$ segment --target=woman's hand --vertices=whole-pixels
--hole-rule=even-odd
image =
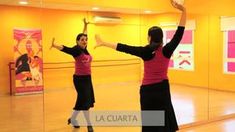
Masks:
[[[63,45],[57,45],[55,42],[55,38],[53,38],[52,41],[50,49],[54,48],[60,50],[64,49],[63,48]]]
[[[179,4],[174,0],[171,0],[171,2],[172,6],[181,11],[182,11],[181,16],[179,23],[179,26],[181,26],[185,27],[186,23],[186,15],[187,17],[186,13],[186,9],[183,5]]]
[[[99,47],[103,46],[103,42],[104,43],[100,37],[100,36],[96,34],[95,36],[96,44],[94,48],[95,50],[98,46]]]
[[[54,43],[55,39],[53,36],[51,46],[50,45],[50,50],[55,47],[55,41]]]
[[[178,3],[174,0],[171,0],[171,2],[172,6],[180,10],[181,11],[185,11],[185,7],[182,5]]]
[[[101,39],[99,35],[95,35],[96,43],[95,47],[93,48],[101,47],[102,46],[110,48],[115,49],[117,48],[117,44],[115,43],[106,42]]]
[[[88,25],[90,22],[87,21],[86,18],[83,19],[84,25]]]

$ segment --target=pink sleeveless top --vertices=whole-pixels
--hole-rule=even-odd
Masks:
[[[144,85],[156,83],[160,82],[165,79],[168,79],[167,73],[168,71],[168,67],[169,61],[170,59],[165,57],[162,52],[163,47],[159,47],[155,52],[155,55],[153,59],[146,61],[144,61],[144,76],[142,81],[142,85]]]
[[[74,58],[75,60],[75,74],[78,75],[91,75],[91,68],[92,56],[88,54],[82,53],[80,55]]]

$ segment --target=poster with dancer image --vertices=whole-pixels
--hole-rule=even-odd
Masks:
[[[15,95],[23,94],[42,93],[43,91],[43,80],[42,76],[43,70],[42,49],[42,45],[41,43],[42,37],[41,30],[36,30],[14,29],[13,34],[14,32],[14,52],[15,72],[15,89],[14,91]]]

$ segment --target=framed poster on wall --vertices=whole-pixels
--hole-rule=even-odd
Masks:
[[[172,69],[178,70],[193,71],[194,69],[194,32],[196,28],[196,21],[194,20],[187,20],[185,28],[184,34],[180,43],[175,50],[172,56],[171,57],[169,64],[169,68]],[[177,25],[179,25],[175,22],[163,22],[165,23],[160,24],[163,28],[164,37],[163,39],[163,43],[165,44],[169,42],[173,37],[177,29]]]
[[[175,69],[186,70],[190,70],[190,71],[194,70],[194,56],[193,39],[193,30],[185,30],[183,37],[180,43],[176,49],[175,50],[171,58],[169,65],[170,68]],[[174,36],[176,30],[165,30],[165,41],[166,43],[170,41],[173,37],[173,34]]]
[[[224,44],[223,67],[223,71],[224,73],[235,74],[235,17],[228,17],[225,16],[221,17],[221,31],[223,32],[224,36]]]
[[[15,72],[15,89],[14,91],[15,95],[24,94],[41,93],[43,90],[43,81],[42,74],[43,69],[42,50],[42,46],[41,42],[42,38],[41,30],[27,29],[15,29],[13,30],[14,38],[14,52]]]
[[[227,73],[235,73],[235,30],[229,30],[224,33],[225,39],[224,58],[224,72]]]

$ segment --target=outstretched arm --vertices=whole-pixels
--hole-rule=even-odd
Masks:
[[[94,48],[101,47],[102,46],[114,49],[116,50],[117,46],[117,43],[112,43],[106,42],[101,39],[99,35],[97,35],[95,36],[96,42],[96,44]]]
[[[74,57],[75,57],[81,54],[81,52],[80,48],[74,47],[71,48],[63,45],[59,45],[55,44],[55,37],[54,39],[53,37],[52,42],[50,49],[53,48],[55,48],[65,53],[72,55]]]
[[[154,54],[153,49],[150,48],[150,46],[144,46],[146,47],[138,46],[132,46],[124,44],[118,43],[113,43],[105,42],[98,36],[100,35],[97,35],[95,36],[96,42],[95,48],[103,46],[106,47],[114,49],[118,51],[127,53],[133,55],[137,56],[143,59],[144,60],[148,60],[152,58]]]
[[[85,17],[83,20],[84,24],[83,33],[86,34],[87,34],[87,26],[89,23],[86,19]]]
[[[62,47],[64,46],[55,44],[55,38],[53,38],[52,41],[50,49],[55,48],[59,50],[62,50],[64,48]]]

